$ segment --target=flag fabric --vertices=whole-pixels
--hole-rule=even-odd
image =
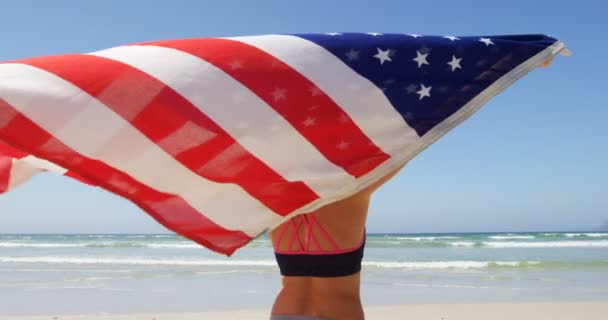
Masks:
[[[486,102],[521,77],[565,49],[564,43],[545,35],[473,36],[425,36],[413,34],[330,33],[322,34],[269,35],[226,38],[202,38],[138,43],[90,53],[38,57],[0,63],[0,192],[8,191],[40,171],[52,171],[97,186],[130,200],[170,230],[227,256],[253,239],[290,218],[350,196],[405,163],[480,108]]]
[[[36,157],[14,148],[0,141],[0,193],[3,193],[28,180],[36,174],[44,171],[48,171],[71,177],[89,185],[93,185],[93,183],[85,179],[74,173],[45,160]]]

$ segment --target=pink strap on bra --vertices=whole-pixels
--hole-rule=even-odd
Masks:
[[[357,247],[349,249],[339,249],[339,247],[326,231],[315,218],[315,212],[307,214],[303,214],[290,219],[290,224],[287,225],[282,229],[277,237],[276,245],[280,245],[282,239],[287,229],[292,229],[293,232],[287,248],[291,250],[296,239],[297,240],[298,250],[294,251],[281,251],[275,248],[275,252],[282,254],[313,254],[317,255],[330,254],[338,254],[351,252],[361,247],[365,241],[364,236],[361,242]],[[317,228],[321,234],[333,248],[333,250],[327,251],[322,250],[319,241],[312,230],[313,226]],[[299,228],[303,223],[306,228],[305,240],[303,244],[299,237],[298,230]],[[310,245],[312,243],[318,248],[315,251],[311,250]]]

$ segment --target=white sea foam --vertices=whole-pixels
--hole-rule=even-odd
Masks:
[[[608,237],[608,233],[566,233],[565,236],[568,237],[572,238],[573,237]]]
[[[415,287],[434,288],[452,288],[473,289],[487,289],[496,288],[498,287],[492,286],[481,286],[467,285],[445,284],[435,284],[413,283],[403,283],[395,282],[394,285],[399,286]]]
[[[608,247],[608,240],[597,240],[595,241],[565,241],[523,242],[507,242],[503,241],[497,242],[483,242],[484,246],[495,248],[565,248],[588,247]]]
[[[419,237],[396,237],[394,238],[400,240],[417,241],[432,241],[444,239],[458,239],[461,237],[451,236],[423,236]]]
[[[497,236],[492,236],[488,237],[488,238],[496,240],[500,240],[519,239],[535,239],[535,236],[531,235],[495,235]]]
[[[565,233],[564,235],[567,237],[573,238],[574,237],[608,237],[608,233]]]
[[[194,243],[174,244],[164,243],[151,243],[146,245],[146,247],[153,248],[184,249],[199,249],[203,248],[201,245]]]
[[[365,262],[364,260],[363,265],[370,267],[387,268],[392,269],[394,268],[407,269],[476,269],[494,267],[515,267],[535,265],[540,264],[540,261],[427,261],[423,262],[419,261],[413,262]]]
[[[18,247],[29,248],[62,248],[81,247],[85,247],[88,245],[85,243],[29,243],[7,242],[0,242],[0,248],[14,248]]]
[[[115,265],[143,265],[188,266],[230,266],[253,267],[276,267],[276,262],[273,260],[228,260],[210,259],[188,260],[166,259],[134,258],[96,258],[49,256],[36,256],[34,257],[0,257],[0,263],[72,264],[83,265],[108,264]],[[375,268],[396,269],[478,269],[496,267],[521,267],[534,266],[541,263],[538,261],[416,261],[408,262],[386,261],[364,261],[362,266]]]
[[[368,238],[367,240],[366,238],[366,244],[369,245],[373,244],[380,245],[400,245],[403,243],[399,241],[381,240],[376,240]]]
[[[0,234],[0,239],[13,239],[28,240],[33,238],[31,236],[13,235],[6,235]]]
[[[471,247],[475,246],[476,243],[471,241],[457,241],[455,242],[451,242],[447,243],[451,246],[460,247]]]
[[[0,262],[9,263],[9,262],[26,263],[38,263],[61,264],[96,264],[141,265],[165,265],[188,266],[276,266],[276,262],[272,260],[216,260],[212,259],[204,260],[189,260],[167,259],[134,258],[129,259],[113,258],[91,258],[77,257],[45,256],[36,256],[32,257],[0,257]]]
[[[81,248],[85,247],[94,248],[127,247],[138,247],[164,249],[199,249],[203,246],[193,243],[157,243],[135,242],[125,242],[119,241],[111,242],[105,241],[103,242],[89,242],[67,243],[38,243],[16,242],[0,242],[0,248]]]

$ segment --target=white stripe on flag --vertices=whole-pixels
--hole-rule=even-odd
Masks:
[[[193,55],[174,49],[155,46],[124,46],[96,52],[90,54],[115,60],[124,63],[151,75],[175,90],[218,124],[247,150],[289,181],[302,181],[322,197],[336,192],[336,187],[354,183],[354,178],[340,167],[330,162],[307,140],[268,104],[242,84],[213,65]],[[318,177],[332,177],[330,181]]]
[[[27,156],[19,159],[13,158],[12,163],[9,181],[9,190],[25,182],[38,173],[45,171],[56,173],[61,175],[65,174],[67,170],[53,163],[36,157],[32,155]]]
[[[29,157],[34,157],[32,156],[28,156],[20,159],[12,158],[12,163],[10,172],[9,177],[8,190],[10,190],[25,182],[38,173],[43,171],[44,169],[23,160]]]
[[[284,35],[269,35],[263,36],[232,37],[228,39],[242,42],[253,46],[270,54],[286,63],[314,83],[345,111],[363,132],[382,150],[389,155],[394,156],[411,145],[419,143],[419,138],[415,131],[409,127],[380,89],[367,79],[356,73],[333,54],[322,47],[310,41],[296,36]]]
[[[100,160],[125,173],[144,184],[161,192],[178,195],[198,211],[219,225],[230,230],[241,230],[251,236],[256,236],[268,225],[280,221],[281,217],[272,212],[236,185],[211,182],[195,174],[174,159],[104,104],[72,84],[53,74],[31,66],[20,64],[0,64],[0,92],[0,96],[19,111],[55,137],[77,152],[87,157]]]
[[[66,173],[67,171],[66,169],[53,163],[43,159],[38,158],[32,155],[29,155],[18,160],[24,162],[41,169],[56,173],[62,175]]]

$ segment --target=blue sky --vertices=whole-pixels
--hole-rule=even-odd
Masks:
[[[558,57],[549,68],[536,70],[492,100],[472,117],[415,158],[402,172],[374,195],[369,215],[368,228],[369,232],[423,232],[569,230],[593,229],[608,223],[608,105],[606,76],[608,71],[605,16],[608,6],[601,1],[417,1],[213,1],[103,1],[22,1],[3,2],[0,14],[0,60],[73,52],[87,52],[132,42],[173,38],[309,32],[390,32],[435,35],[479,35],[545,33],[564,41],[574,53],[571,58]],[[164,232],[163,228],[132,204],[103,190],[88,187],[62,177],[44,173],[11,193],[0,196],[0,232]]]

